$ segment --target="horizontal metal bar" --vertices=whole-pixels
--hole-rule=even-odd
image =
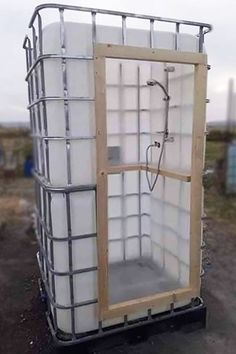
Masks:
[[[120,16],[128,18],[128,17],[132,18],[148,20],[149,21],[151,20],[161,22],[174,23],[200,27],[205,27],[206,29],[203,33],[207,33],[212,30],[212,26],[210,24],[206,23],[199,22],[186,20],[181,20],[169,18],[159,17],[150,15],[146,15],[131,13],[109,10],[76,6],[59,4],[46,3],[48,4],[43,4],[36,7],[32,16],[29,24],[29,28],[31,28],[36,17],[39,11],[46,8],[50,8],[70,10],[77,11],[88,12],[98,14],[111,15]]]
[[[160,203],[164,206],[162,207],[168,206],[172,207],[178,210],[178,212],[182,212],[188,214],[188,215],[190,214],[190,210],[188,209],[186,209],[180,206],[166,200],[160,199],[162,198],[158,198],[154,197],[156,198],[152,198],[152,202],[155,203]]]
[[[45,141],[50,140],[50,141],[54,140],[58,141],[63,140],[63,141],[72,140],[92,140],[96,139],[96,136],[70,136],[72,137],[64,136],[57,136],[59,137],[53,136],[42,136],[38,134],[31,134],[32,139],[33,138],[45,140]]]
[[[48,269],[49,272],[57,276],[65,276],[76,275],[84,273],[92,272],[97,270],[97,266],[83,268],[81,269],[70,270],[62,272],[60,271],[56,271],[53,267],[51,263],[47,257],[46,253],[40,239],[40,237],[36,230],[36,237],[40,248],[40,252],[43,256],[43,258],[47,265]]]
[[[90,97],[82,97],[64,96],[66,97],[58,96],[44,96],[46,97],[41,97],[27,106],[27,109],[29,109],[38,104],[41,102],[56,101],[86,101],[91,102],[95,101],[95,99]]]
[[[163,107],[159,107],[161,108],[151,109],[139,109],[141,110],[135,109],[124,109],[126,108],[108,109],[105,111],[109,112],[142,112],[152,112],[152,113],[156,112],[165,111],[165,108]],[[180,105],[171,105],[170,104],[169,109],[173,109],[185,107],[190,107],[193,105],[191,104],[182,104]]]
[[[144,237],[151,238],[151,235],[147,234],[143,234],[139,235],[132,235],[121,238],[109,239],[108,238],[108,243],[112,242],[125,241],[125,242],[129,240],[129,239],[133,239],[138,238],[138,240],[141,236],[141,238]]]
[[[128,109],[121,108],[117,109],[108,109],[105,111],[110,112],[139,112],[137,111],[142,112],[149,112],[152,110],[148,109],[139,109],[141,110],[135,109]]]
[[[59,141],[63,141],[74,140],[78,141],[83,140],[95,140],[97,136],[73,136],[69,137],[65,136],[57,136],[59,137],[53,136],[42,136],[38,134],[31,134],[31,137],[36,139],[40,139],[46,141],[54,141],[52,140]],[[118,133],[120,132],[114,133],[108,133],[107,135],[108,139],[109,137],[124,136],[150,136],[154,136],[158,134],[163,134],[163,131],[158,131],[156,132],[139,132],[141,133],[136,132]],[[182,133],[174,132],[170,131],[170,136],[192,136],[192,134],[190,133]]]
[[[44,273],[42,269],[42,267],[39,256],[39,253],[37,253],[37,258],[41,275],[46,291],[47,295],[49,299],[50,303],[54,308],[61,309],[65,310],[78,307],[81,307],[97,303],[99,301],[96,299],[94,299],[86,301],[74,303],[73,305],[61,305],[56,302],[53,300],[51,292],[47,284]]]
[[[69,239],[69,237],[56,237],[52,236],[48,230],[47,226],[44,221],[43,221],[37,208],[34,209],[36,216],[38,220],[41,225],[42,226],[47,238],[52,241],[59,242],[67,242]],[[89,234],[77,235],[71,236],[71,240],[74,241],[84,239],[97,237],[97,234],[95,233],[91,233]]]
[[[122,88],[148,88],[150,91],[150,86],[146,84],[141,85],[133,84],[125,84],[125,83],[122,85]],[[118,82],[118,84],[112,84],[106,83],[106,87],[111,88],[120,88],[121,86]]]
[[[135,196],[139,196],[141,194],[142,195],[146,195],[150,196],[150,193],[148,192],[142,192],[139,194],[140,193],[129,193],[117,195],[108,195],[108,198],[119,198],[124,197],[128,196],[126,197]]]
[[[93,60],[93,56],[79,55],[75,55],[57,54],[45,54],[38,56],[38,57],[34,63],[33,63],[29,69],[25,78],[26,82],[27,81],[32,72],[39,63],[44,60],[49,59],[61,59],[80,60]],[[25,44],[25,40],[24,42],[23,46]]]
[[[150,217],[151,215],[148,213],[141,213],[141,215],[139,214],[132,214],[124,216],[120,216],[108,217],[108,220],[116,220],[129,218],[133,217],[146,216]]]
[[[189,234],[189,238],[185,238],[173,228],[170,226],[163,224],[160,223],[153,219],[151,219],[151,223],[155,224],[156,225],[164,230],[166,229],[167,230],[171,232],[177,236],[179,238],[185,242],[189,242],[190,240],[190,231]]]
[[[178,80],[187,78],[195,76],[194,75],[194,71],[191,72],[190,72],[180,75],[172,76],[168,78],[169,82],[175,81]],[[150,86],[146,84],[139,85],[137,84],[125,84],[124,83],[123,88],[148,88],[150,91]],[[106,87],[111,88],[120,88],[120,84],[119,83],[115,84],[108,84],[107,82]],[[165,83],[161,81],[160,81],[164,86]]]
[[[34,170],[33,174],[36,181],[41,185],[43,189],[49,192],[58,193],[68,193],[77,192],[92,191],[96,191],[96,184],[82,185],[77,185],[57,186],[53,186],[50,184],[48,182],[45,178],[41,176],[35,171]]]
[[[163,253],[166,253],[170,255],[175,258],[178,262],[189,268],[190,268],[190,265],[179,258],[178,255],[175,254],[171,251],[159,244],[153,239],[151,239],[151,242],[157,247],[162,250]]]

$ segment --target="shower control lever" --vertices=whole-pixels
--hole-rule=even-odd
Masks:
[[[160,148],[161,144],[159,142],[155,141],[154,140],[154,145],[158,148]]]

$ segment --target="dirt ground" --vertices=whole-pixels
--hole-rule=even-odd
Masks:
[[[0,354],[26,354],[30,353],[53,354],[58,353],[53,346],[50,334],[47,328],[44,312],[38,293],[38,269],[36,261],[37,244],[32,229],[33,186],[32,181],[24,179],[1,184],[0,191],[1,226],[0,231],[0,336]],[[208,309],[208,323],[206,329],[188,333],[180,331],[153,336],[145,342],[134,345],[124,345],[101,352],[99,354],[116,354],[120,353],[135,354],[213,354],[236,354],[236,256],[236,237],[235,228],[223,222],[211,218],[206,221],[205,241],[207,246],[204,257],[204,262],[206,273],[203,280],[202,294]],[[74,353],[79,353],[75,348]]]

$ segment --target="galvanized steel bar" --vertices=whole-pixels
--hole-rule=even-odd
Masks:
[[[60,54],[41,54],[43,55],[39,55],[34,63],[30,65],[25,78],[26,82],[31,75],[36,66],[41,62],[45,61],[44,60],[57,59],[61,59],[80,60],[93,60],[93,57],[91,56],[76,55]]]
[[[150,21],[150,48],[153,48],[154,46],[154,21],[152,18]]]
[[[70,137],[70,129],[69,112],[68,101],[64,101],[64,105],[65,125],[66,135],[68,138],[66,141],[67,168],[67,181],[68,185],[72,185],[71,164],[71,156],[70,152],[71,148]],[[71,222],[70,201],[70,194],[66,192],[66,216],[67,222],[68,244],[68,254],[69,272],[71,273],[73,270],[72,245],[72,240],[71,236],[72,236]],[[60,17],[60,31],[61,53],[63,55],[65,55],[66,51],[65,25],[64,22],[64,9],[59,9]],[[67,63],[65,57],[62,60],[62,71],[63,89],[64,97],[68,97],[67,76]],[[74,306],[74,295],[73,276],[72,274],[69,275],[70,295],[70,299],[71,305]],[[71,324],[72,338],[75,338],[75,314],[74,307],[71,307]]]
[[[67,185],[62,187],[49,184],[43,177],[36,172],[34,170],[34,177],[37,181],[45,190],[50,191],[56,193],[68,193],[84,191],[92,191],[96,190],[96,186],[95,184],[81,185]]]
[[[140,112],[141,105],[140,98],[141,100],[140,94],[141,96],[140,87],[140,67],[138,64],[137,71],[137,130],[138,150],[138,163],[142,162],[141,161],[141,138],[140,134],[141,128],[141,120],[140,122],[141,117]],[[141,190],[142,186],[141,181],[141,173],[142,173],[139,169],[138,174],[138,208],[139,218],[138,222],[139,238],[139,255],[141,258],[142,254],[142,240],[141,236],[142,232],[141,215],[142,211],[141,200]]]
[[[47,192],[48,200],[48,212],[49,210],[48,218],[49,216],[48,225],[48,230],[51,235],[53,235],[52,215],[51,206],[52,200],[52,196],[50,192],[48,194]],[[55,282],[55,278],[54,274],[51,274],[51,278],[52,284],[51,288],[52,290],[52,299],[55,303],[56,301],[56,293]],[[51,240],[49,241],[50,247],[50,259],[53,269],[54,267],[54,245],[53,240]],[[57,320],[57,312],[54,306],[53,308],[53,319],[55,326],[56,331],[58,327]],[[49,286],[48,289],[50,288]]]
[[[48,3],[50,4],[43,4],[36,7],[32,16],[29,24],[29,28],[31,28],[35,19],[36,16],[39,11],[45,8],[49,8],[62,9],[78,11],[87,12],[93,13],[91,12],[107,15],[112,15],[125,17],[129,17],[138,19],[151,20],[170,23],[178,23],[186,25],[198,27],[201,26],[206,29],[204,31],[204,35],[212,30],[212,26],[209,24],[200,22],[185,20],[174,19],[149,15],[137,14],[133,13],[109,10],[93,8],[75,6],[71,5],[56,4],[52,4]]]
[[[42,24],[42,20],[40,15],[38,13],[38,31],[39,51],[39,56],[43,56],[43,43]],[[45,83],[44,64],[41,60],[39,64],[40,71],[41,91],[40,98],[46,96]],[[45,141],[43,147],[44,152],[45,150],[45,157],[46,161],[45,166],[46,177],[50,182],[50,178],[49,157],[49,152],[48,143],[49,142]],[[42,101],[43,118],[44,132],[45,136],[49,135],[48,134],[47,115],[46,106],[46,102]]]

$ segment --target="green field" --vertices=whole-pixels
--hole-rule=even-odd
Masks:
[[[205,212],[208,217],[229,223],[236,229],[236,196],[229,195],[225,195],[221,190],[219,183],[219,177],[216,171],[209,186],[205,190]],[[217,166],[217,161],[224,158],[225,150],[225,143],[221,142],[209,141],[206,144],[206,149],[205,168],[213,168]]]

